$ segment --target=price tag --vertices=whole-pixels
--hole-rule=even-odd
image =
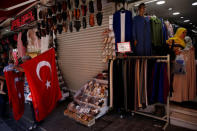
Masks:
[[[122,53],[131,52],[132,54],[131,45],[130,47],[130,42],[120,42],[122,43],[117,43],[117,46],[118,52]]]

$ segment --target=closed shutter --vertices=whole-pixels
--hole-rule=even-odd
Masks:
[[[83,30],[83,26],[78,33],[74,28],[72,33],[68,32],[60,34],[57,35],[58,49],[58,63],[67,84],[68,88],[72,91],[76,91],[88,81],[90,80],[99,73],[101,73],[103,70],[108,68],[106,63],[103,63],[102,60],[103,60],[102,51],[103,43],[102,45],[103,38],[102,33],[104,29],[109,28],[109,15],[112,15],[113,11],[114,4],[110,3],[106,3],[108,2],[106,0],[102,0],[103,12],[103,19],[101,27],[97,25],[96,16],[95,18],[95,26],[90,28],[89,23],[89,15],[88,13],[86,17],[87,21],[87,28]],[[96,1],[94,1],[95,17],[97,12],[96,4]]]

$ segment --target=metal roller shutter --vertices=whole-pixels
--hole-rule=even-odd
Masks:
[[[103,36],[101,35],[104,30],[104,29],[109,27],[109,15],[112,15],[113,11],[113,7],[114,7],[112,3],[107,3],[107,1],[106,0],[102,0],[103,12],[103,17],[102,26],[97,26],[97,22],[95,17],[95,26],[90,28],[89,23],[89,15],[88,13],[86,17],[87,21],[87,28],[85,29],[84,30],[82,26],[79,32],[78,32],[74,29],[72,33],[68,32],[60,34],[57,35],[58,47],[58,60],[59,66],[61,70],[66,81],[68,87],[71,91],[75,91],[77,90],[89,80],[90,80],[99,73],[105,69],[107,69],[107,64],[103,63],[102,60],[103,59],[102,54],[102,46]],[[96,1],[94,1],[95,16],[96,16],[97,10],[96,5]]]

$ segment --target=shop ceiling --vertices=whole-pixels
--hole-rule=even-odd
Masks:
[[[107,1],[120,2],[125,1],[131,3],[135,5],[137,5],[142,2],[145,2],[146,4],[147,13],[151,15],[155,15],[162,18],[167,19],[177,24],[189,27],[196,28],[197,24],[196,14],[197,10],[197,6],[192,6],[193,1],[194,2],[197,2],[197,0],[165,0],[165,4],[159,5],[158,5],[155,3],[161,0],[109,0]],[[13,18],[17,14],[26,8],[34,2],[40,0],[1,0],[0,3],[0,27],[2,23],[3,22],[9,18]],[[173,15],[174,12],[178,12],[181,13],[177,15]],[[183,22],[186,20],[191,20],[187,22]],[[171,8],[171,10],[168,9]]]
[[[37,0],[0,0],[0,24],[6,20],[7,19],[15,16],[20,12],[29,6]]]
[[[148,14],[157,15],[155,16],[161,17],[165,19],[169,19],[169,20],[178,24],[179,25],[185,26],[189,28],[196,28],[197,24],[197,17],[196,19],[197,11],[197,4],[196,6],[192,6],[192,3],[197,2],[197,0],[165,0],[165,3],[160,5],[156,4],[159,0],[154,0],[155,2],[150,3],[146,4],[147,6],[146,10]],[[175,15],[172,14],[175,13]]]
[[[197,4],[196,6],[192,6],[192,3],[197,2],[197,0],[112,0],[115,2],[121,2],[125,1],[134,5],[134,6],[138,6],[140,3],[144,2],[146,5],[146,13],[149,15],[155,15],[161,18],[163,18],[171,21],[171,22],[187,28],[194,29],[194,28],[197,29],[197,21],[196,17],[197,13]],[[161,5],[155,4],[158,2],[162,2],[160,1],[164,1],[164,4],[159,4]],[[174,12],[177,15],[173,15]],[[177,13],[178,11],[178,15]]]

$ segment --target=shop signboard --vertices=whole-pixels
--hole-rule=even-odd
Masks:
[[[32,22],[36,20],[36,10],[37,9],[33,8],[27,11],[21,15],[16,17],[12,22],[11,20],[11,29],[12,31],[18,29],[23,26]]]

